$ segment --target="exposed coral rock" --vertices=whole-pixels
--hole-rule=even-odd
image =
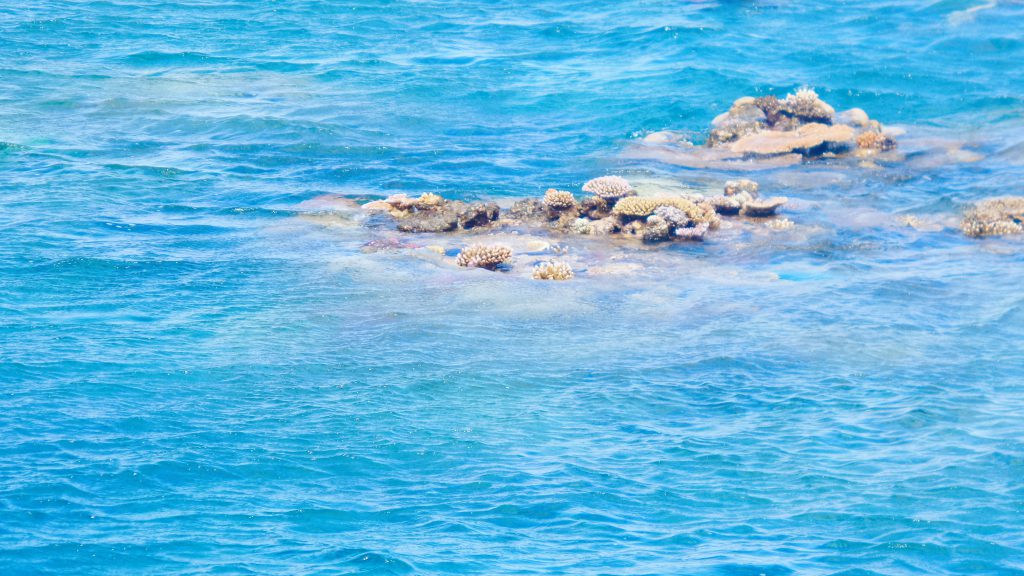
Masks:
[[[562,281],[571,279],[575,276],[572,269],[568,264],[561,262],[556,262],[552,261],[541,263],[534,267],[532,274],[533,278],[539,280],[551,280]]]
[[[866,112],[862,109],[858,108],[853,108],[837,114],[835,118],[835,122],[845,124],[856,127],[864,128],[868,126],[870,119]]]
[[[494,270],[499,266],[511,260],[512,252],[510,248],[504,246],[475,244],[464,249],[458,254],[456,261],[459,266],[466,267],[476,267]]]
[[[707,141],[708,146],[716,146],[733,141],[744,136],[761,130],[766,126],[767,120],[765,113],[755,103],[755,99],[746,96],[735,101],[729,111],[716,117],[712,122],[712,128]]]
[[[1024,197],[1018,196],[1005,197],[983,200],[967,211],[961,223],[961,229],[966,236],[977,237],[1016,234],[1024,233]]]
[[[458,215],[453,209],[421,211],[413,213],[406,213],[398,217],[397,226],[398,230],[405,232],[449,232],[457,229],[459,225]]]
[[[552,188],[547,190],[544,197],[544,203],[549,210],[559,211],[577,208],[576,202],[574,197],[571,192],[565,191],[560,191]]]
[[[589,192],[607,201],[611,201],[628,196],[636,195],[636,192],[627,180],[621,177],[615,175],[599,177],[591,180],[585,183],[582,188],[584,192]]]
[[[517,201],[507,210],[506,215],[508,218],[525,222],[546,219],[547,215],[547,208],[542,200],[534,198],[530,198]]]
[[[585,199],[580,203],[580,213],[584,216],[592,220],[598,220],[606,217],[611,214],[611,207],[606,200],[597,196],[593,196]]]
[[[726,196],[715,196],[708,199],[708,201],[717,213],[724,215],[734,215],[738,214],[742,207],[744,198],[741,196]]]
[[[469,229],[480,226],[484,226],[497,219],[500,211],[499,207],[494,203],[487,203],[476,202],[456,207],[459,226],[464,229]]]
[[[896,143],[893,138],[880,132],[872,131],[866,131],[857,136],[856,141],[858,148],[865,150],[886,151],[895,149]]]
[[[809,123],[801,126],[795,130],[783,131],[767,130],[747,135],[734,142],[729,146],[731,151],[738,154],[771,155],[795,152],[807,155],[817,153],[817,149],[825,144],[848,144],[854,141],[854,130],[850,126],[842,125],[828,125],[817,123]]]
[[[440,206],[442,205],[444,201],[442,197],[433,193],[423,193],[416,201],[415,206],[420,209],[428,209]]]
[[[739,179],[737,180],[730,180],[725,183],[724,190],[725,196],[733,196],[745,192],[753,198],[757,197],[759,189],[759,184],[755,181],[747,179]]]
[[[778,208],[788,202],[788,198],[784,197],[773,197],[760,200],[754,200],[744,204],[740,212],[741,215],[751,217],[765,217],[774,216]]]
[[[497,219],[499,212],[498,206],[493,203],[474,202],[469,204],[459,201],[444,201],[432,205],[427,209],[421,209],[399,215],[391,214],[398,219],[397,226],[399,230],[406,232],[448,232],[459,228],[468,229],[486,225]]]

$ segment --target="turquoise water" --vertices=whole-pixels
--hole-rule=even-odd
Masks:
[[[892,214],[946,223],[970,200],[1021,191],[1024,170],[1024,4],[1004,1],[766,2],[217,2],[42,2],[0,9],[0,573],[107,574],[287,573],[292,574],[1024,574],[1024,244],[1014,239],[967,240],[948,227],[923,230],[892,224]],[[623,158],[629,143],[654,130],[700,131],[740,95],[784,92],[811,85],[838,109],[859,106],[884,123],[905,128],[908,162],[876,170],[803,166],[757,174],[764,188],[794,198],[788,215],[804,232],[766,237],[723,235],[706,243],[637,251],[646,272],[622,276],[581,275],[571,283],[540,283],[509,274],[457,270],[399,252],[365,253],[366,231],[303,219],[303,202],[327,193],[366,198],[429,191],[464,199],[507,199],[580,184],[602,173],[715,185],[732,175]],[[972,151],[971,163],[929,152],[959,147]]]

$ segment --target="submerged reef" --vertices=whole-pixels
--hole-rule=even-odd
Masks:
[[[967,210],[961,222],[960,227],[964,234],[971,237],[979,237],[1018,234],[1024,233],[1024,196],[1009,196],[984,200]]]
[[[838,113],[811,88],[803,88],[781,99],[775,96],[743,97],[736,100],[729,109],[713,119],[704,145],[697,145],[673,132],[657,132],[649,135],[626,156],[654,159],[691,167],[730,168],[747,170],[777,167],[824,159],[852,158],[861,164],[884,158],[898,147],[893,134],[858,107]]]
[[[518,200],[504,210],[493,203],[451,201],[431,192],[415,198],[402,194],[366,203],[362,208],[371,215],[364,222],[379,229],[382,221],[374,215],[388,215],[399,233],[504,235],[524,233],[535,238],[538,232],[557,237],[586,236],[607,238],[607,242],[618,238],[649,244],[677,241],[700,241],[723,225],[723,217],[742,219],[772,219],[787,199],[779,197],[760,200],[758,183],[752,180],[733,180],[726,183],[722,194],[709,197],[696,193],[643,196],[624,177],[604,176],[587,182],[582,188],[593,195],[578,200],[570,191],[548,189],[542,198],[527,198]],[[463,248],[454,260],[458,266],[494,270],[515,268],[512,250],[505,246],[478,243]],[[540,280],[566,280],[576,275],[568,262],[545,261],[533,270],[531,276]],[[365,251],[380,251],[420,245],[389,239],[364,244]]]

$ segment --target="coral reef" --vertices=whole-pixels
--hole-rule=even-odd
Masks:
[[[1024,196],[1009,196],[982,200],[966,211],[960,225],[962,231],[966,236],[977,237],[1017,234],[1024,233]]]
[[[474,244],[460,251],[455,262],[460,266],[465,267],[474,267],[494,270],[499,266],[511,260],[512,256],[512,250],[506,246]]]
[[[603,176],[590,180],[583,185],[582,190],[593,194],[607,201],[614,201],[621,198],[635,195],[636,192],[627,180],[621,177],[612,175],[613,176]]]
[[[728,111],[713,120],[706,147],[721,149],[738,157],[783,157],[790,154],[797,154],[805,159],[845,153],[857,148],[888,151],[895,148],[896,142],[884,133],[880,124],[869,119],[862,109],[853,109],[837,114],[834,108],[824,101],[811,88],[803,88],[781,99],[770,95],[757,98],[746,97],[736,100]]]
[[[569,280],[574,277],[573,269],[567,264],[563,262],[558,262],[550,261],[541,263],[534,267],[532,274],[532,279],[543,280],[553,280],[560,281]]]

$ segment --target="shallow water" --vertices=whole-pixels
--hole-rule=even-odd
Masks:
[[[968,201],[1017,191],[1024,176],[1024,4],[976,1],[854,3],[814,2],[352,2],[331,6],[315,2],[48,2],[0,8],[0,562],[6,573],[747,574],[1024,574],[1024,243],[1014,239],[969,240],[944,227]],[[831,166],[785,168],[757,175],[765,190],[792,197],[790,233],[726,230],[703,245],[605,250],[582,241],[571,246],[589,265],[572,283],[540,283],[518,274],[456,269],[418,251],[364,252],[367,230],[302,218],[302,203],[325,193],[367,198],[403,191],[506,200],[614,172],[639,180],[712,188],[733,175],[623,157],[631,142],[653,130],[699,131],[739,96],[812,85],[839,109],[858,105],[886,124],[905,127],[909,162],[870,171]],[[984,158],[968,163],[941,151],[963,145]],[[907,213],[937,224],[924,231],[899,225]]]

